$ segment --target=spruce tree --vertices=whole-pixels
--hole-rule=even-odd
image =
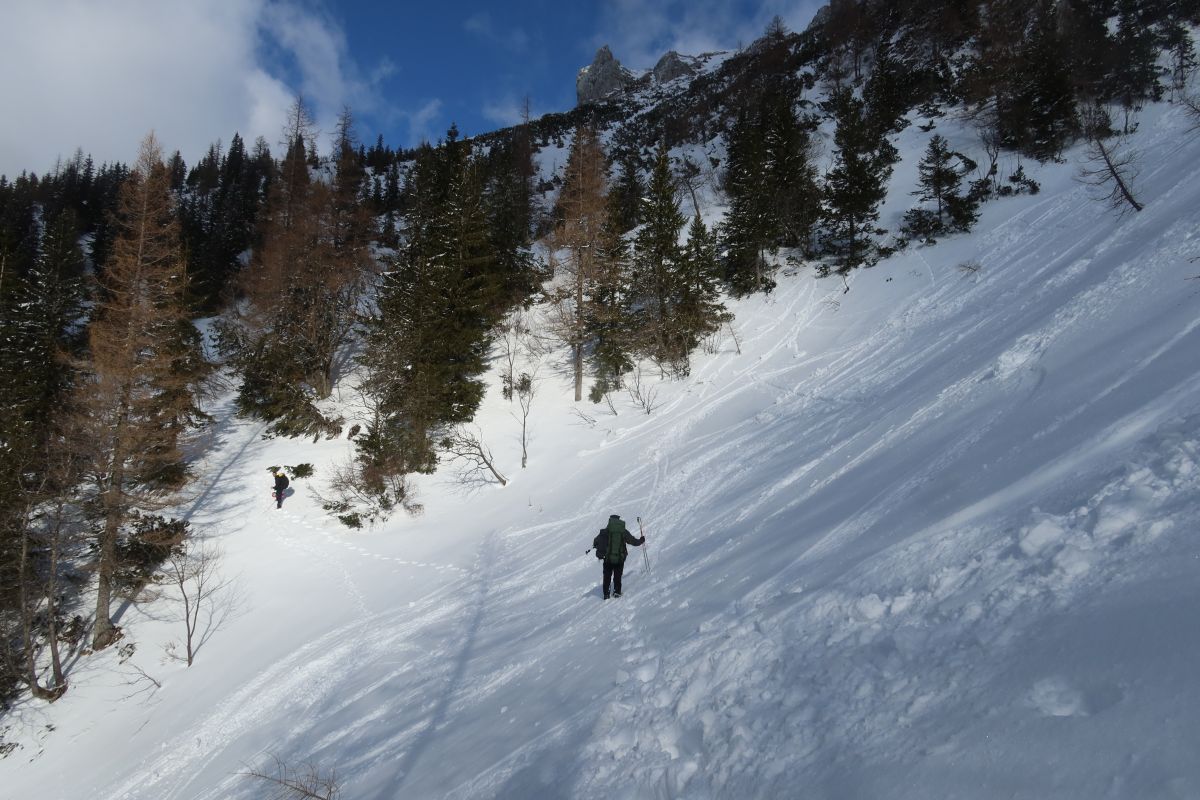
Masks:
[[[595,378],[588,399],[597,404],[608,394],[622,386],[623,376],[633,368],[632,354],[636,346],[635,313],[633,307],[634,295],[631,280],[629,247],[621,229],[619,205],[610,192],[608,207],[596,245],[596,257],[593,270],[587,277],[586,287],[585,328],[590,347],[589,361]]]
[[[946,212],[947,199],[957,194],[962,175],[953,166],[954,155],[944,137],[936,133],[931,139],[924,156],[918,166],[918,181],[920,188],[913,192],[922,200],[935,202],[937,215],[940,220]]]
[[[726,277],[732,292],[737,296],[770,289],[775,285],[769,274],[766,255],[774,251],[779,229],[772,198],[766,189],[770,184],[767,171],[767,154],[762,127],[748,111],[742,111],[737,117],[729,137],[728,158],[725,186],[729,207],[723,230],[725,247],[727,252]]]
[[[526,302],[537,289],[538,276],[534,258],[529,248],[534,214],[531,180],[532,152],[520,136],[494,148],[481,163],[484,184],[483,203],[488,223],[488,236],[497,259],[495,276],[492,282],[493,296],[490,302],[495,311]]]
[[[904,232],[928,241],[944,230],[968,231],[977,218],[978,195],[972,193],[960,194],[959,190],[964,172],[974,168],[974,163],[966,160],[963,156],[950,150],[948,143],[942,136],[934,134],[918,167],[918,189],[912,192],[923,201],[936,203],[935,209],[917,208],[905,213]]]
[[[826,177],[826,216],[828,227],[827,248],[835,260],[839,272],[844,274],[854,267],[872,263],[875,258],[874,223],[878,218],[878,208],[886,194],[886,184],[891,175],[895,149],[866,118],[864,103],[845,88],[834,93],[828,105],[836,124],[834,139],[836,150],[834,165]]]
[[[1041,160],[1054,160],[1079,129],[1069,68],[1053,16],[1048,9],[1042,9],[1032,25],[1031,33],[1021,47],[1012,67],[1009,90],[997,96],[997,110],[1003,144]]]
[[[617,230],[623,234],[631,230],[641,223],[641,215],[643,198],[646,192],[645,184],[641,176],[635,150],[631,148],[625,151],[619,161],[619,173],[610,191],[610,214],[614,216]]]
[[[694,350],[706,336],[712,333],[731,318],[719,298],[719,277],[720,267],[717,238],[714,232],[707,228],[700,215],[696,213],[688,229],[686,244],[682,251],[679,274],[681,289],[676,313],[688,352]]]
[[[490,329],[496,321],[493,295],[497,261],[484,209],[481,164],[452,126],[440,148],[423,148],[410,177],[413,205],[407,217],[408,241],[380,285],[376,314],[368,321],[367,344],[361,360],[367,375],[362,387],[377,409],[374,421],[357,444],[358,473],[375,512],[384,514],[403,502],[403,482],[395,478],[409,472],[429,472],[436,466],[438,444],[453,426],[471,420],[482,398]]]
[[[72,461],[58,433],[66,415],[73,374],[68,358],[78,345],[77,324],[83,309],[82,273],[83,259],[77,244],[78,232],[73,212],[68,208],[47,219],[37,257],[29,273],[18,282],[0,319],[0,370],[7,378],[0,385],[0,586],[0,634],[0,685],[6,675],[28,686],[35,696],[54,700],[67,686],[58,654],[56,626],[61,593],[59,579],[62,528],[54,511],[76,492],[76,475],[60,466]],[[44,649],[50,652],[50,680],[44,684],[37,655]],[[1,684],[0,697],[7,687]]]
[[[665,148],[660,147],[651,174],[647,196],[642,209],[643,224],[634,241],[634,272],[635,290],[640,307],[638,313],[643,351],[653,359],[675,371],[686,373],[690,344],[685,328],[676,314],[683,290],[683,269],[679,235],[687,220],[680,211],[669,156]]]
[[[1151,22],[1151,16],[1138,0],[1120,0],[1114,44],[1114,57],[1106,83],[1108,98],[1118,103],[1128,111],[1136,110],[1145,99],[1158,99],[1162,93],[1158,63],[1159,48]]]
[[[769,233],[773,227],[774,243],[788,247],[798,247],[806,252],[811,249],[811,236],[820,214],[820,193],[812,160],[810,134],[797,117],[790,94],[776,90],[764,100],[763,114],[765,171],[768,182],[758,190],[772,202],[762,207],[762,213],[774,218],[764,229]]]

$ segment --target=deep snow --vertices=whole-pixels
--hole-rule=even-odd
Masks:
[[[187,800],[263,797],[266,787],[239,773],[271,767],[271,757],[337,771],[345,798],[730,797],[1198,798],[1200,547],[1200,284],[1200,142],[1177,109],[1162,105],[1144,113],[1140,130],[1142,214],[1115,216],[1073,179],[1076,163],[1036,168],[1042,194],[988,203],[976,233],[905,252],[842,282],[784,273],[774,294],[733,304],[741,354],[727,333],[683,381],[662,383],[647,370],[659,403],[649,417],[623,396],[616,415],[585,402],[576,412],[561,363],[540,364],[528,469],[520,470],[515,407],[491,391],[478,423],[511,483],[465,494],[448,469],[417,481],[424,514],[356,533],[321,515],[313,490],[349,450],[348,442],[261,441],[261,425],[234,420],[222,400],[194,495],[182,508],[200,534],[218,543],[243,599],[186,670],[163,651],[181,632],[167,600],[130,607],[120,620],[136,650],[124,660],[115,647],[74,664],[70,692],[54,706],[28,702],[0,724],[21,747],[0,762],[3,797]],[[651,574],[633,551],[621,601],[599,600],[599,562],[583,552],[610,512],[646,520]],[[908,128],[885,222],[895,227],[928,135]],[[269,465],[308,462],[318,469],[278,511],[269,497]]]

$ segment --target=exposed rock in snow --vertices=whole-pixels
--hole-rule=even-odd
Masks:
[[[673,50],[666,53],[658,62],[652,72],[655,83],[666,83],[679,77],[692,74],[695,70],[695,66],[687,61]]]
[[[634,82],[634,76],[613,55],[609,47],[605,45],[598,50],[592,64],[580,70],[577,77],[577,100],[580,105],[596,101],[624,88]]]

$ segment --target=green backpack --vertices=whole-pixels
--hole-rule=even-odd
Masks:
[[[611,564],[618,564],[624,561],[624,536],[626,532],[625,522],[614,515],[610,518],[608,526],[602,530],[600,538],[602,541],[605,560]]]

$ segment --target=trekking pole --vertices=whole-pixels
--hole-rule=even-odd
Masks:
[[[643,541],[642,548],[644,564],[644,571],[648,574],[652,574],[648,556],[648,552],[645,541]],[[644,530],[640,516],[636,518],[639,525],[639,531],[643,539],[645,539]]]

